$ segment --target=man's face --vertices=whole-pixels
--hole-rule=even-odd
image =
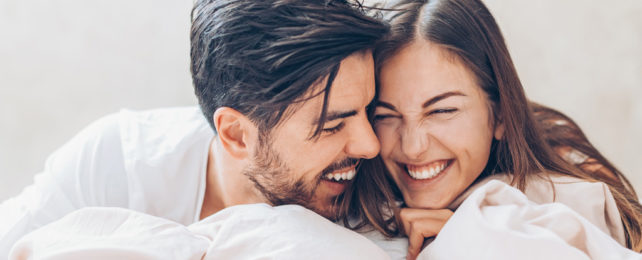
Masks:
[[[260,192],[274,205],[289,204],[299,204],[311,209],[327,218],[334,219],[336,210],[333,206],[337,197],[343,193],[346,187],[352,180],[356,172],[356,167],[360,159],[375,157],[379,151],[379,143],[367,118],[366,107],[372,100],[375,92],[373,59],[370,52],[354,54],[343,60],[328,97],[327,119],[323,125],[323,130],[319,138],[309,138],[316,128],[323,104],[323,94],[317,96],[296,107],[295,112],[270,132],[267,141],[260,141],[254,152],[253,164],[245,169],[245,174],[253,181]],[[326,85],[324,81],[311,89],[316,92]]]

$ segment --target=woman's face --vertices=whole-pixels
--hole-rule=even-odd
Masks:
[[[503,127],[496,127],[491,117],[489,102],[485,93],[477,84],[473,74],[458,60],[437,45],[421,40],[410,44],[388,60],[381,69],[379,99],[376,107],[374,128],[381,144],[381,155],[390,173],[401,191],[407,206],[415,208],[441,209],[446,207],[480,175],[488,161],[493,137],[497,138],[501,137]]]

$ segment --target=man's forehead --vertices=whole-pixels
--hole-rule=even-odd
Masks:
[[[369,104],[374,97],[375,90],[374,79],[374,64],[371,51],[363,51],[351,55],[341,61],[338,71],[330,87],[330,91],[327,100],[327,113],[330,114],[344,113],[352,111],[358,111]],[[320,116],[323,108],[324,98],[326,94],[324,90],[327,84],[328,77],[327,75],[321,80],[317,81],[303,97],[300,102],[295,102],[288,108],[292,113],[292,119],[305,119],[313,127],[317,125]]]
[[[359,109],[368,105],[375,95],[374,64],[371,52],[367,51],[353,54],[342,61],[340,68],[332,85],[328,101],[328,109]]]

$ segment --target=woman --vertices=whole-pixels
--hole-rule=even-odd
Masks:
[[[374,127],[381,143],[381,157],[366,163],[359,169],[367,174],[357,174],[354,187],[358,191],[347,194],[344,204],[348,216],[362,221],[356,228],[369,224],[388,236],[404,234],[409,237],[409,256],[416,256],[425,238],[435,236],[450,216],[453,202],[472,186],[493,175],[505,173],[507,182],[523,191],[536,179],[545,179],[552,183],[559,177],[573,178],[586,183],[601,182],[607,185],[610,192],[606,199],[614,200],[621,219],[626,246],[638,252],[642,249],[641,237],[642,209],[632,188],[624,176],[599,154],[575,124],[561,113],[528,102],[498,26],[485,6],[479,0],[406,0],[396,4],[390,16],[391,34],[375,51],[378,73],[378,100],[374,113]],[[396,210],[398,201],[403,201],[402,210]]]

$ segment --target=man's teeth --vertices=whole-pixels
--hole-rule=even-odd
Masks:
[[[436,176],[446,168],[447,164],[448,163],[444,162],[430,167],[423,167],[411,170],[409,168],[408,171],[411,177],[415,179],[428,179],[432,178]]]
[[[345,172],[331,173],[326,174],[324,177],[329,180],[339,181],[344,180],[352,180],[356,174],[356,170],[355,169],[351,169],[351,170]]]

